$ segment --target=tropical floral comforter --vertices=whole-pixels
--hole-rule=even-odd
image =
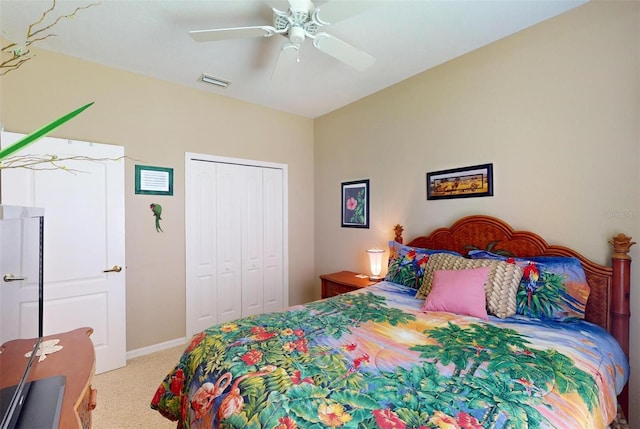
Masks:
[[[601,328],[583,321],[545,322],[523,318],[498,319],[491,317],[489,321],[441,312],[422,313],[414,290],[391,282],[383,282],[363,290],[291,308],[284,312],[260,315],[214,326],[195,336],[177,364],[160,385],[150,405],[169,419],[178,421],[177,428],[319,429],[324,428],[446,428],[450,429],[511,428],[605,428],[616,414],[616,397],[628,379],[628,363],[616,341]]]

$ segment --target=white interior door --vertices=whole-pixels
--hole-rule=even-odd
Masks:
[[[114,160],[124,156],[124,147],[52,138],[45,138],[20,151],[20,155],[27,154],[88,157],[93,160],[68,161],[64,163],[72,172],[57,169],[46,171],[34,171],[22,168],[2,170],[1,193],[3,204],[40,207],[45,209],[44,268],[45,292],[44,335],[88,326],[94,329],[91,338],[96,348],[96,373],[102,372],[126,365],[125,283],[124,184],[124,160]],[[2,132],[2,145],[6,146],[19,139],[22,135]],[[109,271],[115,267],[121,267],[122,271]]]

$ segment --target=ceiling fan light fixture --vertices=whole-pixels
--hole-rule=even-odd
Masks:
[[[230,84],[231,82],[227,81],[205,74],[201,74],[201,75],[198,80],[204,83],[215,85],[223,88],[227,88]]]

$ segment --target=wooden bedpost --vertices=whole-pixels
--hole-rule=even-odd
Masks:
[[[394,228],[395,237],[394,238],[395,241],[401,244],[403,243],[403,239],[402,235],[403,231],[403,227],[399,224],[396,224]]]
[[[614,253],[612,259],[613,276],[612,277],[611,322],[610,332],[614,336],[621,346],[628,359],[629,357],[629,335],[630,313],[630,271],[631,259],[628,254],[631,246],[636,243],[631,241],[631,237],[619,233],[608,242],[614,247]],[[618,399],[624,415],[628,417],[628,383],[619,396]]]

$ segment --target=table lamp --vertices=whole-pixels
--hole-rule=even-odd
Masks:
[[[382,256],[385,251],[381,249],[376,246],[365,251],[368,253],[369,258],[371,275],[369,277],[370,280],[375,281],[382,280],[382,277],[379,276],[382,270]]]

